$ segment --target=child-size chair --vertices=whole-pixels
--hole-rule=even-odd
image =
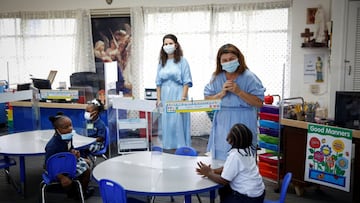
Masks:
[[[80,181],[75,179],[76,177],[76,167],[77,161],[75,155],[69,152],[62,152],[52,155],[46,162],[46,170],[42,175],[43,180],[42,181],[40,185],[42,201],[42,203],[45,203],[45,197],[46,187],[51,185],[60,184],[60,183],[57,178],[57,175],[61,174],[65,174],[76,183],[77,183],[78,189],[82,202],[84,203],[84,197],[82,187]]]
[[[280,198],[277,200],[270,200],[266,199],[265,198],[264,203],[285,203],[286,193],[287,195],[287,190],[292,178],[292,174],[291,172],[287,172],[285,176],[282,183],[280,194]]]

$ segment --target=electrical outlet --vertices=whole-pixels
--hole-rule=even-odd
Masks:
[[[320,90],[320,86],[317,84],[314,84],[310,85],[310,90],[312,94],[319,94]]]

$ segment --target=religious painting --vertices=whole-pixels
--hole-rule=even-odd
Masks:
[[[128,78],[131,78],[130,63],[131,39],[131,31],[130,16],[126,16],[122,17],[95,17],[91,19],[94,55],[94,59],[96,64],[96,71],[100,77],[104,77],[104,63],[110,62],[112,63],[117,62],[118,71],[116,87],[113,91],[117,94],[121,93],[125,96],[132,96],[132,81]],[[101,90],[105,91],[105,78],[100,78],[101,84]]]
[[[306,24],[314,24],[315,22],[315,16],[318,8],[307,8],[307,11]]]

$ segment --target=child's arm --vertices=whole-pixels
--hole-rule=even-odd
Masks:
[[[99,137],[96,138],[96,142],[103,142],[104,141],[104,137],[99,136]]]
[[[211,169],[210,165],[207,165],[202,162],[198,162],[197,164],[199,168],[196,168],[196,170],[199,175],[204,175],[202,176],[207,177],[213,181],[220,184],[225,185],[229,183],[229,181],[221,177],[221,175],[222,167],[217,169]]]
[[[223,170],[223,167],[221,167],[219,168],[213,169],[213,172],[216,174],[221,174]]]

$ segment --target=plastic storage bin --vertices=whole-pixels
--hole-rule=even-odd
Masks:
[[[279,114],[274,114],[270,113],[260,112],[259,115],[260,119],[264,120],[268,120],[278,122],[279,120]]]
[[[267,149],[274,151],[278,151],[278,145],[274,144],[267,143],[262,141],[258,141],[259,145],[259,147]]]
[[[274,121],[264,120],[259,120],[259,123],[260,127],[270,128],[272,129],[279,130],[280,126],[279,128],[279,123]]]
[[[271,136],[264,134],[259,134],[259,139],[264,142],[272,144],[277,144],[275,145],[279,144],[279,139],[280,138]]]
[[[265,162],[272,165],[276,165],[277,166],[279,162],[279,160],[278,156],[275,155],[270,153],[262,153],[264,154],[259,154],[259,162]]]
[[[262,105],[264,106],[260,108],[260,112],[268,113],[273,114],[279,114],[279,108],[278,106],[270,105]]]
[[[263,127],[259,127],[260,134],[266,134],[270,136],[278,137],[279,135],[279,130],[268,128]]]

